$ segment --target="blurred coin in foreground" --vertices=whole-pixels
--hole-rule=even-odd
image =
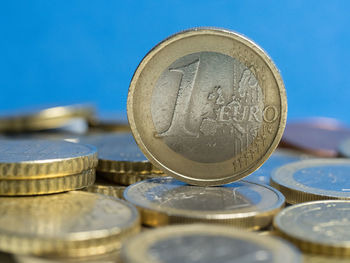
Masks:
[[[299,160],[311,158],[312,157],[301,152],[290,150],[289,149],[277,148],[265,163],[256,171],[246,177],[245,180],[253,181],[255,182],[269,185],[272,172],[277,168],[285,164],[297,161]]]
[[[79,142],[86,144],[90,144],[96,147],[98,152],[98,163],[97,172],[115,173],[119,174],[130,173],[143,173],[145,174],[155,172],[160,172],[157,168],[152,165],[139,149],[131,133],[114,133],[112,134],[106,133],[101,134],[86,136],[80,138]]]
[[[65,257],[88,256],[102,254],[119,249],[121,240],[128,235],[139,231],[139,218],[137,210],[132,206],[118,199],[97,194],[88,193],[80,191],[75,191],[62,194],[32,197],[0,198],[0,250],[18,254],[26,254]]]
[[[297,122],[291,122],[287,124],[281,142],[284,147],[290,147],[301,150],[308,153],[322,157],[336,157],[338,154],[338,146],[343,140],[350,137],[350,128],[333,119],[323,118],[313,118]]]
[[[284,85],[278,70],[266,53],[256,44],[240,34],[226,30],[211,28],[195,28],[172,35],[152,49],[144,58],[135,72],[129,88],[127,109],[130,126],[137,143],[149,160],[167,174],[185,182],[195,185],[207,186],[220,185],[236,181],[253,172],[265,162],[277,146],[282,136],[287,116],[287,102]]]
[[[181,262],[192,263],[224,263],[229,262],[236,263],[282,263],[297,263],[302,262],[299,252],[291,245],[281,240],[268,237],[245,231],[233,229],[229,227],[225,226],[195,224],[191,225],[171,226],[145,232],[131,238],[122,246],[121,257],[124,263],[177,263]]]
[[[199,222],[228,224],[243,228],[258,229],[268,226],[271,222],[273,217],[284,205],[284,198],[282,194],[269,186],[243,181],[225,185],[221,187],[207,187],[191,186],[170,177],[161,177],[143,181],[129,186],[124,192],[124,199],[133,204],[140,210],[142,217],[142,223],[151,226],[160,226],[170,224],[175,224]]]
[[[324,200],[305,203],[291,206],[281,211],[274,219],[274,227],[288,239],[292,241],[304,251],[307,252],[332,255],[337,256],[350,256],[350,201],[344,200]]]
[[[62,141],[46,140],[38,140],[34,139],[24,140],[0,139],[0,179],[4,179],[8,180],[13,179],[43,179],[80,173],[86,170],[93,169],[98,165],[97,152],[95,148],[91,146]]]
[[[15,111],[11,112],[4,112],[0,114],[0,132],[18,132],[35,131],[42,130],[59,128],[68,124],[72,119],[79,118],[88,119],[92,117],[95,110],[93,106],[88,104],[78,104],[74,105],[70,105],[49,107],[39,107],[34,109],[20,110]]]
[[[284,165],[273,172],[271,179],[271,185],[283,193],[286,199],[286,202],[292,204],[316,200],[335,199],[350,199],[350,160],[344,159],[310,159]]]

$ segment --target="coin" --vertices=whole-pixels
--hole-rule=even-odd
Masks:
[[[96,147],[98,151],[98,158],[99,158],[97,170],[98,172],[117,173],[144,173],[144,174],[157,172],[161,172],[152,165],[139,149],[133,137],[130,133],[114,133],[110,134],[106,133],[101,134],[81,137],[79,142],[92,145]]]
[[[350,158],[350,137],[349,135],[349,139],[347,139],[341,142],[338,149],[340,155],[347,158]]]
[[[95,169],[89,169],[76,174],[57,177],[34,179],[27,179],[5,180],[0,179],[0,196],[8,196],[41,195],[46,194],[57,193],[84,188],[89,186],[93,184],[95,180]]]
[[[127,120],[127,117],[123,114],[119,112],[105,112],[101,113],[100,111],[96,117],[89,120],[89,126],[94,129],[103,131],[124,132],[130,132],[130,127]]]
[[[305,203],[291,206],[281,211],[274,219],[274,227],[287,238],[295,243],[301,249],[307,252],[332,255],[337,256],[350,256],[350,233],[349,229],[350,207],[350,201],[346,200],[324,200]]]
[[[284,206],[284,198],[282,194],[271,187],[250,182],[242,181],[225,185],[221,187],[207,187],[191,186],[170,177],[160,177],[139,182],[128,187],[124,192],[124,199],[133,204],[140,210],[142,217],[142,223],[151,226],[158,226],[172,224],[200,222],[228,224],[243,228],[258,229],[268,226],[271,222],[273,216]]]
[[[137,210],[132,206],[121,200],[115,198],[102,195],[76,191],[61,194],[31,197],[13,197],[0,198],[0,248],[2,251],[19,254],[26,254],[63,257],[88,256],[102,254],[114,251],[119,248],[122,240],[131,234],[139,231],[140,227],[139,222],[139,216]]]
[[[285,164],[296,161],[304,159],[311,158],[311,156],[309,155],[304,154],[300,152],[287,149],[279,148],[274,151],[274,152],[270,157],[258,170],[251,174],[246,177],[245,180],[253,181],[259,183],[265,184],[269,184],[271,175],[273,171],[274,170],[279,167]]]
[[[204,263],[245,262],[278,263],[282,262],[287,263],[291,263],[302,262],[301,256],[297,250],[289,244],[280,240],[264,236],[245,231],[233,229],[229,227],[225,226],[198,224],[190,225],[171,226],[145,232],[135,236],[128,240],[122,248],[121,255],[122,262],[129,263],[175,263],[182,262],[191,263],[199,262]]]
[[[0,139],[0,179],[34,179],[55,177],[80,173],[85,170],[93,169],[98,165],[97,152],[95,148],[91,146],[62,141],[46,140],[12,140]]]
[[[350,160],[346,159],[313,159],[291,163],[283,166],[274,171],[271,177],[271,185],[283,193],[286,199],[286,202],[292,204],[316,200],[335,199],[350,199]]]
[[[49,107],[40,107],[33,109],[22,110],[10,112],[5,112],[0,115],[0,132],[13,132],[34,131],[41,130],[58,128],[68,123],[71,119],[78,118],[82,118],[86,119],[91,118],[95,111],[93,106],[86,104],[78,104],[74,105],[70,105]]]
[[[151,174],[145,173],[123,173],[103,172],[98,172],[98,176],[106,179],[120,185],[128,186],[135,183],[145,180],[157,177],[164,176],[165,176],[165,174],[159,173],[149,173]]]
[[[119,198],[123,199],[123,193],[126,188],[126,186],[117,185],[112,183],[110,183],[107,181],[103,181],[100,179],[99,179],[92,185],[91,185],[84,189],[81,189],[88,192],[102,194]]]
[[[138,67],[130,84],[127,106],[128,117],[131,129],[138,145],[149,160],[167,174],[188,183],[202,186],[219,185],[236,181],[253,172],[269,157],[279,142],[285,126],[287,111],[287,102],[284,86],[278,70],[263,50],[250,40],[236,33],[226,30],[210,28],[198,28],[181,32],[170,37],[159,44],[148,53]]]
[[[304,263],[349,263],[349,259],[348,258],[344,258],[338,257],[321,255],[309,254],[304,254]]]
[[[315,118],[292,123],[288,123],[282,138],[281,144],[285,147],[291,147],[312,154],[322,157],[336,157],[338,154],[338,146],[343,140],[350,137],[350,129],[336,120],[325,118]]]

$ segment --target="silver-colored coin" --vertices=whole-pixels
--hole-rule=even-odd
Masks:
[[[251,182],[242,181],[218,187],[203,187],[188,185],[169,177],[159,177],[140,182],[129,186],[124,192],[124,199],[137,206],[143,212],[143,224],[147,225],[156,226],[170,224],[200,222],[229,224],[246,228],[258,229],[266,226],[270,224],[273,216],[279,211],[284,204],[284,196],[276,190],[266,185],[261,185]]]
[[[307,155],[296,151],[278,148],[273,153],[265,163],[256,171],[246,177],[245,180],[253,181],[258,183],[267,184],[267,186],[270,182],[270,178],[273,171],[283,165],[293,162],[305,159],[312,158],[310,155]]]
[[[177,263],[181,262],[192,263],[274,263],[276,262],[293,263],[301,262],[301,256],[294,247],[280,240],[265,236],[260,236],[254,233],[238,230],[225,226],[194,224],[196,225],[185,225],[166,227],[159,229],[147,231],[130,239],[122,248],[121,255],[123,262],[128,263]]]
[[[350,199],[350,161],[347,159],[312,159],[291,163],[283,166],[274,171],[271,178],[271,185],[281,191],[285,196],[287,202],[293,204],[308,201],[330,199]]]
[[[295,242],[299,247],[307,252],[327,254],[337,256],[350,256],[350,201],[346,200],[324,200],[320,201],[309,202],[291,206],[281,211],[274,219],[274,227],[284,234],[288,238]]]
[[[340,145],[338,150],[340,155],[347,158],[350,158],[350,139],[346,139],[348,140],[343,141]]]

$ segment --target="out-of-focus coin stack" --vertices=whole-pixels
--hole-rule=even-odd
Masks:
[[[295,263],[350,262],[350,141],[350,128],[335,120],[323,118],[309,119],[286,123],[287,103],[283,82],[275,65],[262,49],[250,40],[236,33],[220,29],[202,28],[181,32],[163,41],[149,52],[139,65],[130,84],[127,106],[130,127],[125,115],[118,113],[95,113],[94,107],[88,104],[49,107],[0,114],[0,262],[108,262],[139,263],[258,262]]]

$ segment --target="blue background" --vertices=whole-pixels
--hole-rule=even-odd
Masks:
[[[182,1],[72,1],[1,1],[0,9],[0,111],[41,104],[56,103],[93,102],[104,111],[126,111],[126,101],[129,82],[139,62],[152,47],[169,35],[181,30],[197,26],[217,26],[237,31],[249,37],[265,49],[273,59],[280,70],[286,86],[289,106],[289,120],[302,117],[315,116],[335,117],[350,123],[349,105],[350,91],[349,71],[350,55],[350,1],[318,1],[314,0],[302,1],[225,1],[221,0],[203,1],[186,0]]]

